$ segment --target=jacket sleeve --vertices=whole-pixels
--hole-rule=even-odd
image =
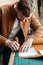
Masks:
[[[30,24],[31,28],[35,31],[34,32],[32,35],[29,36],[34,39],[35,39],[39,38],[43,36],[43,28],[39,21],[38,20],[34,15],[32,15],[31,20],[31,26]]]
[[[0,7],[0,46],[0,47],[4,45],[6,40],[8,40],[6,38],[1,35],[2,33],[2,11]]]
[[[0,35],[0,45],[4,45],[6,40],[8,39]]]

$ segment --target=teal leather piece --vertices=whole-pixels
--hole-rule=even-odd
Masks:
[[[14,60],[13,65],[43,65],[43,58],[37,58],[33,59],[21,58],[18,57],[18,51],[15,55],[15,56]]]

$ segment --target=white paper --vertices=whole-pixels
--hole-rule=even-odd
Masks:
[[[40,54],[43,55],[43,50],[39,50]]]
[[[21,57],[28,56],[34,56],[38,55],[35,49],[33,48],[35,47],[30,47],[32,48],[29,48],[27,52],[19,52],[19,56],[23,56]]]

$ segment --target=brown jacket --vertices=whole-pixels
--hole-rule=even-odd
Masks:
[[[16,17],[15,14],[14,9],[14,5],[3,5],[5,6],[1,6],[0,9],[1,13],[0,11],[1,16],[0,17],[1,17],[0,24],[0,45],[1,43],[5,43],[5,42],[7,39],[12,29],[13,24]],[[32,13],[32,16],[28,17],[25,21],[24,23],[24,20],[20,22],[20,25],[25,37],[27,36],[27,32],[31,25],[32,29],[36,30],[35,31],[34,34],[29,36],[30,37],[34,38],[35,39],[43,36],[43,28],[40,23],[34,15]]]

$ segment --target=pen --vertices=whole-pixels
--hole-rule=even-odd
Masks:
[[[16,40],[18,43],[19,45],[19,40],[17,36],[16,39]]]
[[[19,40],[17,36],[16,39],[16,40],[19,45]],[[17,51],[18,53],[19,49],[19,47]],[[19,46],[20,48],[20,45]]]

